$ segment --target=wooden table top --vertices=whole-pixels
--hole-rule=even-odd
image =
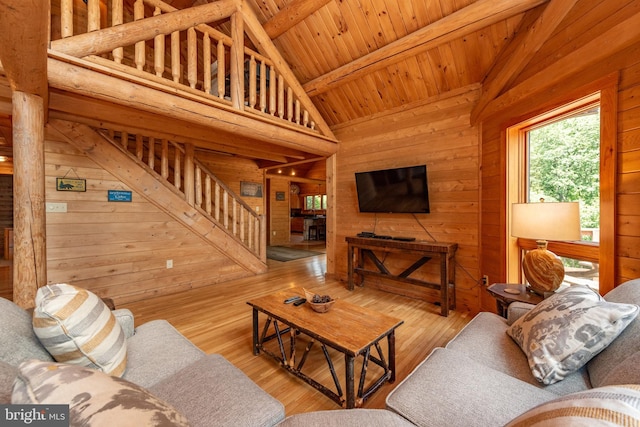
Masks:
[[[362,353],[374,343],[389,334],[396,328],[401,325],[404,321],[367,308],[355,305],[338,299],[327,313],[316,313],[308,303],[296,307],[292,304],[284,304],[284,300],[290,297],[298,295],[304,297],[304,292],[300,289],[292,289],[253,299],[247,302],[251,306],[301,331],[308,335],[319,339],[339,350],[351,355],[357,355]]]

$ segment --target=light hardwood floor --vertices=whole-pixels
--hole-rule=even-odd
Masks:
[[[345,283],[325,278],[325,254],[288,262],[268,261],[269,270],[266,274],[188,291],[175,295],[158,297],[144,301],[122,305],[134,313],[137,325],[155,319],[166,319],[188,338],[207,353],[220,353],[261,387],[284,404],[287,415],[315,410],[328,410],[339,409],[338,405],[311,386],[280,368],[274,360],[263,354],[255,357],[252,352],[252,309],[245,302],[255,297],[290,288],[304,287],[322,294],[326,294],[403,319],[405,323],[396,330],[397,379],[395,384],[386,384],[365,403],[364,408],[383,408],[387,394],[415,368],[430,352],[434,347],[446,344],[471,318],[470,313],[454,311],[446,318],[439,315],[440,309],[433,304],[364,287],[348,291]],[[315,347],[316,353],[307,360],[305,368],[309,367],[326,385],[332,384],[329,371],[324,362],[319,347]],[[344,363],[340,355],[334,354],[337,360],[336,368],[342,379]]]

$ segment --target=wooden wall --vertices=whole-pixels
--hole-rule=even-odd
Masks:
[[[209,245],[134,191],[131,203],[125,202],[116,203],[107,201],[107,189],[130,190],[125,185],[68,144],[47,135],[45,149],[46,202],[66,203],[67,213],[46,212],[48,283],[65,282],[89,289],[101,296],[114,298],[117,303],[138,300],[153,296],[226,281],[248,275],[247,271],[237,265],[223,253]],[[87,192],[74,192],[56,191],[56,177],[66,176],[86,179]],[[166,260],[173,260],[173,268],[167,269]]]
[[[488,274],[496,283],[506,278],[505,253],[505,128],[545,110],[574,99],[599,80],[612,73],[619,73],[618,91],[616,215],[616,263],[615,284],[640,276],[640,56],[640,36],[635,25],[627,23],[629,18],[638,16],[638,2],[581,0],[531,61],[503,99],[513,100],[503,103],[499,113],[482,122],[482,170],[481,263],[483,274]],[[482,304],[483,309],[493,309],[494,300],[483,291]]]
[[[267,240],[269,245],[287,245],[290,241],[290,180],[286,178],[273,178],[269,180],[268,190],[269,204],[269,216],[268,235]],[[283,192],[286,200],[276,200],[276,192]]]
[[[479,95],[479,86],[475,85],[449,94],[368,118],[350,122],[335,128],[334,132],[341,142],[339,151],[336,156],[335,225],[335,272],[340,279],[347,280],[347,246],[344,238],[365,231],[395,236],[413,236],[420,240],[458,243],[456,278],[458,309],[477,311],[479,295],[479,179],[479,129],[469,125],[471,107]],[[431,214],[382,214],[358,213],[354,172],[416,165],[427,164]],[[380,283],[368,277],[365,286],[373,286],[434,302],[440,299],[437,293],[426,288],[386,281]],[[439,263],[428,263],[413,275],[439,283]],[[399,273],[417,259],[390,254],[387,264]]]

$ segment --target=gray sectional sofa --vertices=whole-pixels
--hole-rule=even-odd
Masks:
[[[542,385],[533,375],[525,355],[518,345],[506,332],[511,323],[531,310],[533,306],[515,303],[510,306],[508,320],[489,312],[479,313],[460,333],[443,348],[437,348],[387,396],[386,410],[337,410],[294,415],[287,418],[280,426],[355,426],[382,427],[407,425],[460,427],[479,426],[504,426],[519,416],[527,417],[527,411],[545,410],[547,405],[552,409],[545,414],[562,412],[559,406],[576,404],[586,406],[581,399],[589,396],[588,405],[602,404],[602,409],[611,412],[607,405],[623,405],[620,411],[640,423],[640,318],[633,319],[615,340],[580,369],[555,384]],[[640,305],[640,278],[621,285],[605,295],[605,301]],[[566,419],[559,419],[556,424],[548,420],[546,425],[566,426]],[[612,388],[620,384],[633,384],[633,389]],[[592,420],[580,420],[574,425],[590,425]],[[563,407],[564,413],[572,411]],[[534,425],[530,421],[522,425]]]
[[[284,406],[256,385],[243,373],[220,355],[206,355],[165,320],[157,320],[146,323],[134,329],[133,316],[129,310],[121,309],[113,312],[118,322],[123,328],[127,342],[127,368],[122,378],[147,390],[153,395],[166,402],[186,417],[191,427],[232,426],[274,426],[285,418]],[[14,380],[18,374],[18,367],[22,362],[31,359],[53,362],[52,357],[40,343],[33,331],[31,315],[10,301],[0,298],[0,404],[10,403]]]
[[[640,320],[627,314],[625,328],[600,352],[581,368],[553,384],[543,386],[533,375],[527,359],[520,347],[506,332],[515,319],[534,313],[533,306],[511,304],[508,320],[488,312],[479,313],[445,348],[437,348],[387,396],[386,409],[362,409],[321,411],[285,416],[282,404],[263,391],[241,372],[219,355],[206,355],[165,321],[153,321],[133,329],[133,316],[126,310],[114,311],[127,336],[128,361],[124,379],[143,387],[178,410],[194,426],[346,426],[388,427],[397,426],[502,426],[532,414],[535,418],[542,412],[549,425],[564,425],[561,417],[556,424],[548,420],[549,414],[571,414],[571,406],[602,406],[589,414],[617,414],[640,423]],[[8,301],[0,298],[0,404],[9,402],[18,364],[27,359],[52,360],[33,333],[30,314]],[[622,284],[605,296],[607,302],[640,305],[640,279]],[[586,335],[590,342],[599,335],[591,327]],[[534,425],[528,418],[522,425]],[[612,316],[611,323],[615,324],[619,319]],[[574,335],[585,336],[584,329]]]

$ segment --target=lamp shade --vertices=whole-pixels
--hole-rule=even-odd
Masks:
[[[511,234],[515,237],[543,240],[551,240],[566,241],[581,240],[581,234],[578,202],[543,202],[539,203],[517,203],[512,205],[512,221]]]
[[[548,292],[553,292],[559,287],[563,280],[565,271],[562,261],[558,256],[547,250],[547,240],[566,241],[581,239],[579,212],[579,205],[576,201],[569,203],[538,203],[512,204],[512,223],[511,234],[515,237],[536,239],[537,249],[528,251],[523,259],[522,268],[532,290],[543,295]]]

